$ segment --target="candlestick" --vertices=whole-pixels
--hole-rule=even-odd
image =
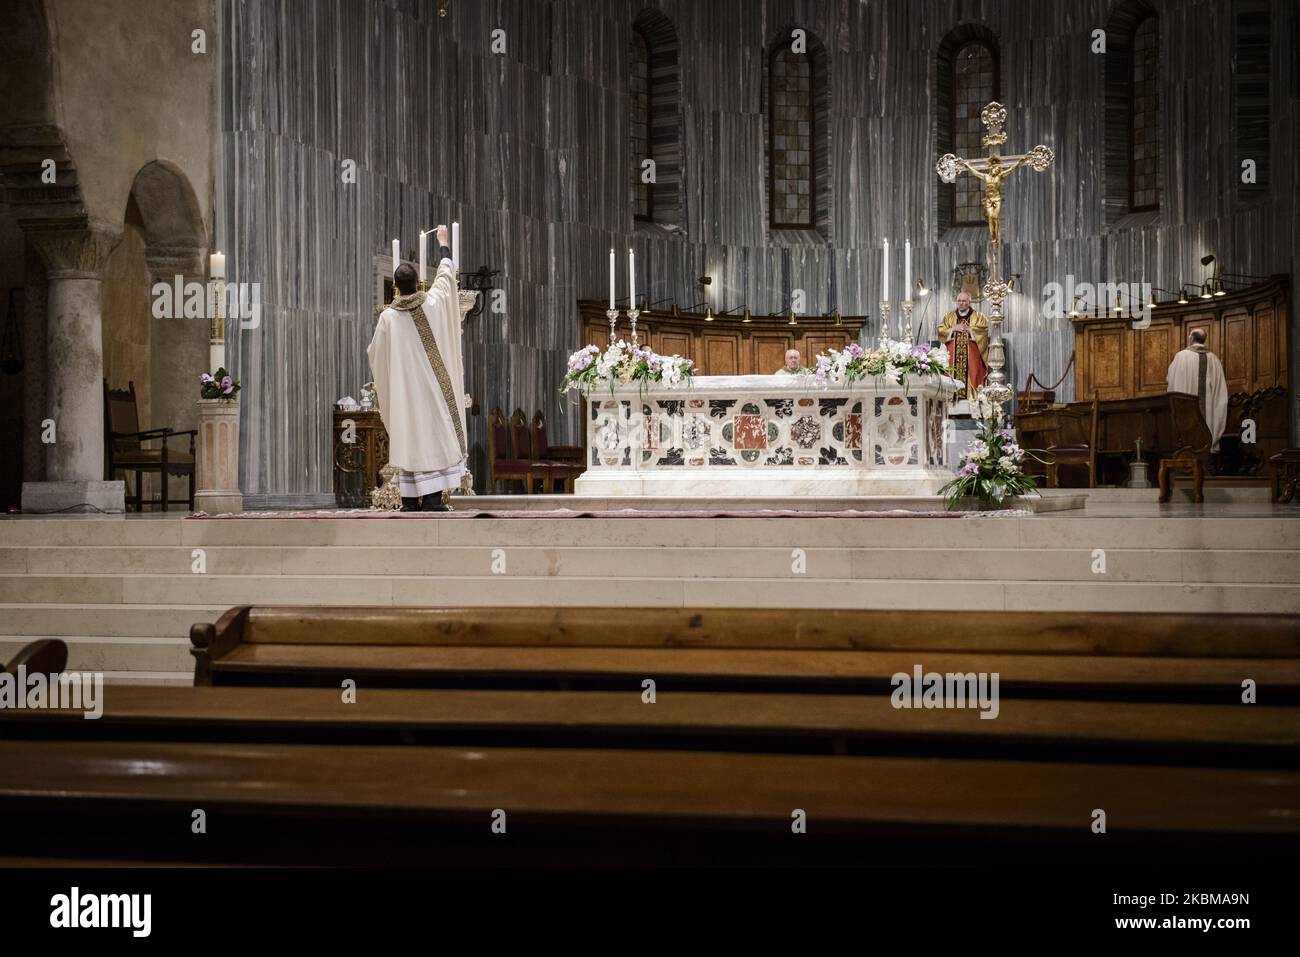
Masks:
[[[392,239],[392,266],[394,277],[397,268],[400,264],[400,258],[399,241],[396,239]]]
[[[905,242],[905,266],[904,301],[908,303],[912,302],[912,247],[911,247],[910,239]]]
[[[616,311],[616,266],[615,251],[611,247],[609,258],[609,308]]]
[[[452,226],[452,259],[454,268],[458,273],[461,262],[460,253],[461,248],[460,225],[458,221],[453,221]]]
[[[881,351],[885,350],[889,341],[889,316],[891,309],[891,304],[885,300],[880,301],[881,321],[879,339],[879,347]]]
[[[630,337],[630,341],[633,347],[638,346],[637,321],[641,311],[633,307],[627,311],[631,326]]]
[[[418,276],[419,282],[423,283],[427,282],[427,232],[422,230],[419,232],[419,245]]]
[[[912,317],[914,306],[914,301],[909,298],[904,300],[901,306],[905,324],[904,340],[910,344],[913,344]]]
[[[628,254],[629,258],[629,300],[630,306],[635,307],[636,301],[635,290],[636,292],[635,273],[635,259],[633,250],[629,248]]]
[[[225,335],[224,315],[225,257],[220,252],[210,256],[210,286],[212,297],[212,311],[210,320],[209,359],[212,371],[225,367],[224,339]]]
[[[609,338],[610,345],[616,341],[616,325],[619,312],[616,308],[611,308],[605,312],[610,325]]]
[[[889,244],[887,239],[885,239],[883,245],[882,269],[881,284],[881,302],[889,302]]]
[[[210,277],[214,279],[224,279],[226,274],[225,271],[226,260],[224,254],[215,251],[210,257]]]

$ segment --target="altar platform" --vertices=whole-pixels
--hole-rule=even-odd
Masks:
[[[756,376],[701,376],[680,387],[626,385],[588,397],[585,404],[589,468],[574,484],[578,496],[611,497],[634,496],[708,498],[934,497],[953,476],[945,446],[946,408],[959,383],[948,377],[928,376],[903,383],[886,377],[847,384],[820,384],[813,375],[764,375]]]

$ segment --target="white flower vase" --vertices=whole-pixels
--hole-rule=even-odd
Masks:
[[[236,399],[199,399],[199,421],[196,448],[196,477],[195,510],[211,514],[239,513],[243,511],[242,494],[238,485],[239,447],[239,403]]]

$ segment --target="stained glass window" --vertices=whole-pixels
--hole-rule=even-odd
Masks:
[[[1150,15],[1138,23],[1134,30],[1132,47],[1133,63],[1131,115],[1130,167],[1131,175],[1130,208],[1134,210],[1156,209],[1159,205],[1159,186],[1158,182],[1159,152],[1157,74],[1158,56],[1158,19]]]
[[[953,150],[958,156],[971,157],[983,155],[986,151],[981,143],[985,130],[979,117],[983,108],[996,98],[996,65],[993,51],[983,42],[971,42],[960,48],[953,59]],[[952,222],[956,225],[985,225],[985,220],[981,204],[980,182],[974,176],[962,175],[957,178]]]

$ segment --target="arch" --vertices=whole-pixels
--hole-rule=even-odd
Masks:
[[[979,117],[980,111],[988,102],[1002,99],[1000,45],[997,35],[984,24],[971,22],[958,25],[942,38],[936,53],[933,114],[936,153],[951,152],[966,156],[982,153],[983,129]],[[936,218],[940,231],[956,226],[987,227],[980,206],[980,186],[973,178],[962,176],[952,185],[939,183],[937,190]]]
[[[56,70],[50,24],[42,0],[5,0],[4,29],[0,31],[0,87],[6,94],[0,100],[0,127],[54,124],[58,122]]]
[[[634,18],[629,54],[629,114],[631,158],[631,188],[634,220],[638,223],[675,227],[681,224],[682,203],[680,193],[682,168],[679,47],[677,32],[671,20],[661,11],[646,8]],[[654,160],[655,182],[642,183],[643,161]]]
[[[1156,210],[1161,205],[1162,173],[1160,160],[1159,103],[1159,37],[1160,23],[1157,11],[1147,0],[1123,0],[1114,6],[1105,24],[1106,50],[1104,70],[1105,108],[1105,222],[1112,226],[1126,214]]]
[[[762,88],[768,230],[775,232],[790,230],[827,239],[831,236],[830,115],[831,90],[828,52],[819,37],[806,28],[791,24],[777,34],[766,50]],[[791,35],[796,28],[805,31],[806,50],[794,52]]]
[[[167,270],[189,275],[197,275],[203,272],[202,254],[206,246],[206,233],[197,196],[185,173],[168,160],[157,159],[146,164],[135,174],[129,194],[139,211],[144,230],[147,257]]]

